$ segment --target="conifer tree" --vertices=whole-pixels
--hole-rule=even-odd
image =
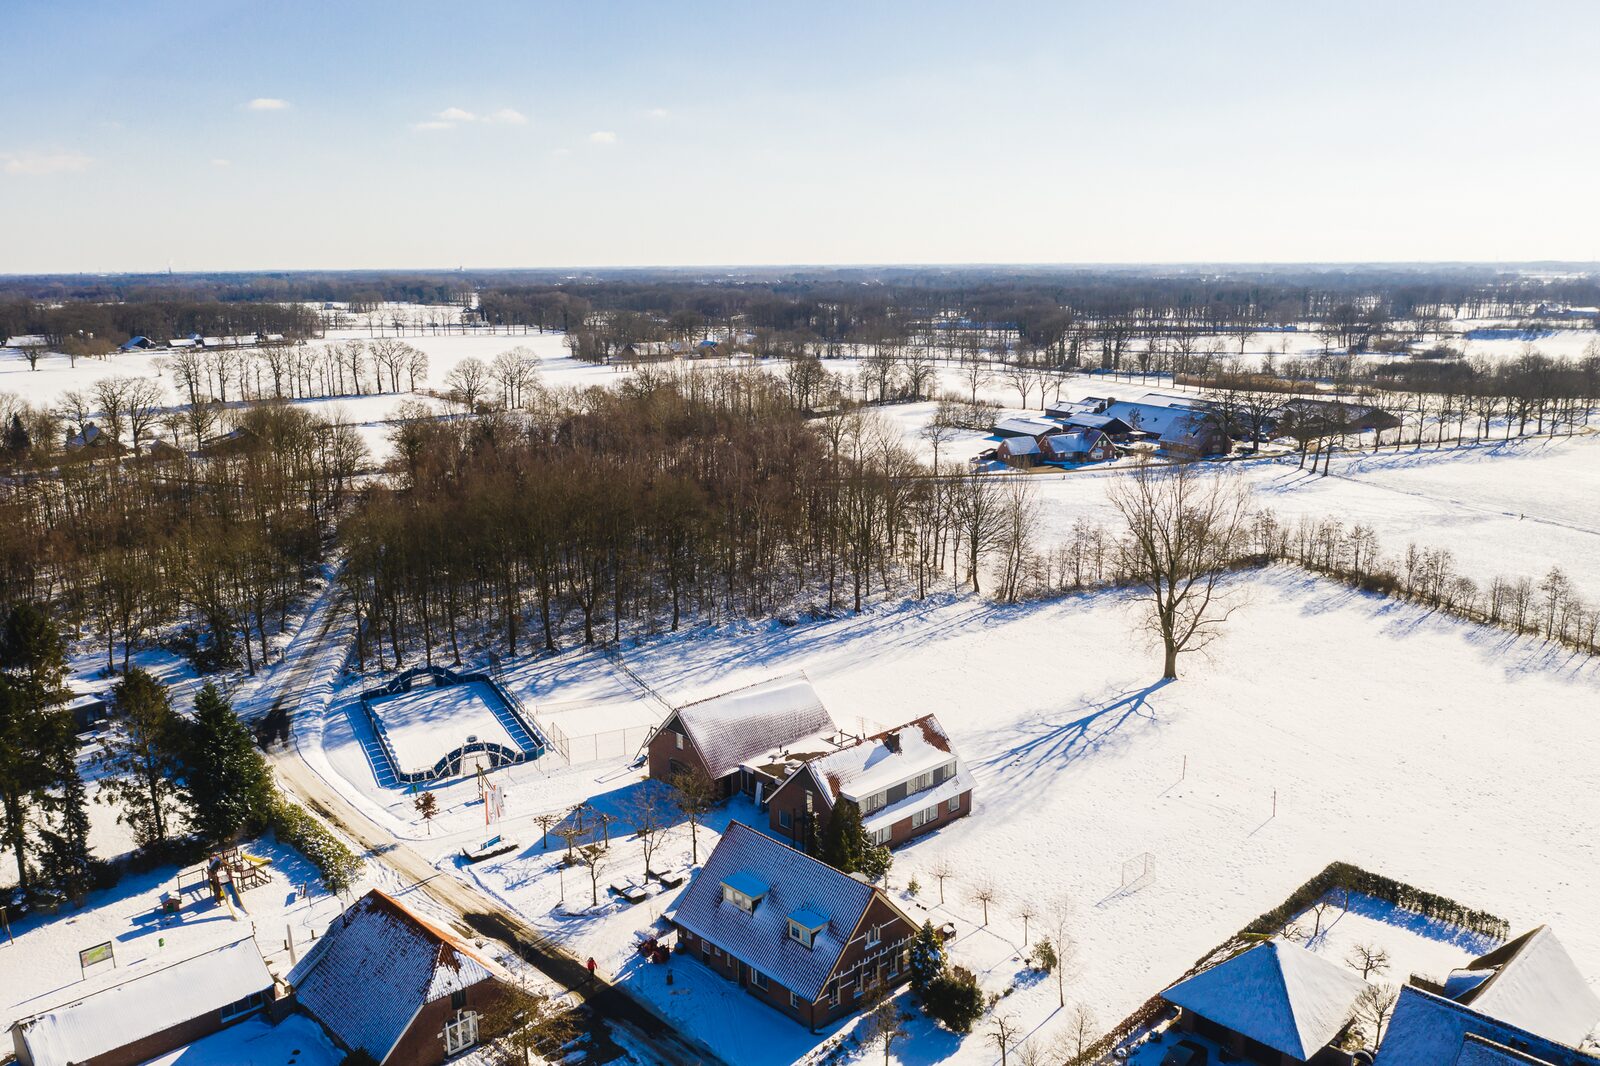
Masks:
[[[912,989],[921,996],[945,970],[945,949],[941,938],[929,921],[925,921],[913,938],[909,953],[909,960]]]
[[[47,823],[40,831],[40,876],[56,893],[65,898],[76,898],[88,891],[93,877],[93,862],[88,838],[90,826],[87,791],[76,764],[73,747],[69,746],[60,753],[55,771],[59,789],[45,804],[49,814]]]
[[[71,716],[59,706],[64,702],[65,645],[51,618],[32,604],[17,604],[8,611],[0,630],[0,818],[5,846],[12,851],[18,870],[18,888],[27,897],[35,888],[28,829],[34,808],[48,798],[50,787],[58,782],[59,753],[72,750]]]
[[[218,845],[232,841],[241,831],[263,827],[270,814],[273,795],[271,772],[248,731],[214,683],[208,682],[196,696],[194,717],[188,728],[185,749],[185,795],[193,811],[193,826],[207,843]]]
[[[134,667],[116,686],[117,723],[107,740],[101,763],[108,773],[101,786],[100,799],[121,805],[118,821],[129,826],[139,847],[164,844],[183,828],[186,816],[183,804],[184,723],[173,708],[166,687],[146,671]]]
[[[840,799],[829,817],[823,833],[821,845],[821,856],[824,861],[845,873],[852,873],[861,869],[867,846],[865,831],[862,824],[859,808],[851,801]]]

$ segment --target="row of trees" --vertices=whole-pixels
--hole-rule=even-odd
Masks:
[[[207,402],[301,399],[417,391],[427,380],[429,356],[415,346],[395,338],[308,343],[285,340],[238,348],[179,348],[160,356],[157,362],[182,400],[192,406]]]
[[[367,457],[355,430],[287,405],[266,405],[241,412],[233,439],[197,458],[173,453],[123,460],[114,450],[86,449],[64,464],[42,455],[0,482],[0,595],[9,600],[51,603],[74,637],[91,633],[103,643],[108,668],[115,666],[118,647],[125,666],[133,649],[156,634],[175,641],[207,668],[242,662],[250,670],[270,655],[270,638],[287,624],[289,610],[323,556],[325,540]]]

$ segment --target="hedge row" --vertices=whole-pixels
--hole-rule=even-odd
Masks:
[[[331,894],[340,895],[353,887],[362,867],[361,859],[342,841],[308,812],[279,793],[274,802],[271,817],[272,827],[280,841],[293,847],[308,859],[320,872],[324,886]]]
[[[1334,862],[1303,885],[1282,904],[1258,918],[1246,931],[1262,935],[1275,935],[1294,917],[1333,892],[1351,892],[1367,895],[1415,913],[1502,941],[1509,937],[1509,923],[1498,916],[1470,908],[1451,899],[1342,862]]]

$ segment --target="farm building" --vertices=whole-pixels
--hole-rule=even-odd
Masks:
[[[1392,429],[1402,424],[1400,419],[1384,409],[1376,406],[1319,399],[1297,398],[1286,402],[1274,412],[1273,422],[1283,432],[1294,432],[1298,426],[1303,426],[1316,436],[1351,434]]]
[[[510,976],[499,964],[382,891],[372,890],[332,923],[325,934],[290,972],[289,981],[298,1006],[315,1018],[346,1051],[364,1050],[383,1066],[435,1066],[478,1043],[480,1019]]]
[[[837,748],[843,738],[808,679],[798,672],[677,708],[646,740],[649,776],[669,783],[683,771],[700,771],[717,784],[719,796],[726,797],[740,791],[762,801],[806,758]]]
[[[930,714],[809,761],[774,791],[767,809],[771,831],[792,841],[803,850],[811,850],[837,803],[852,802],[860,809],[865,830],[874,843],[896,846],[916,836],[929,832],[971,812],[974,780],[952,750],[949,738],[935,716]]]
[[[1014,468],[1029,468],[1038,465],[1044,454],[1039,441],[1031,436],[1013,436],[1002,440],[994,449],[994,459]]]
[[[1232,442],[1215,413],[1202,403],[1148,394],[1139,401],[1112,401],[1103,414],[1120,420],[1129,426],[1132,435],[1154,440],[1163,451],[1181,455],[1198,456],[1225,453],[1231,450]]]
[[[1379,1066],[1421,1066],[1425,1063],[1460,1062],[1465,1049],[1476,1044],[1506,1047],[1530,1058],[1487,1059],[1483,1062],[1600,1062],[1600,1057],[1576,1052],[1600,1022],[1600,1001],[1549,927],[1541,926],[1453,971],[1442,983],[1416,978],[1404,989],[1377,1059]]]
[[[762,1001],[814,1029],[855,1012],[870,1002],[869,992],[896,987],[909,978],[907,954],[916,925],[880,890],[741,823],[733,822],[675,904],[670,918],[678,934],[678,949]]]
[[[1133,432],[1133,427],[1121,418],[1097,413],[1070,414],[1062,418],[1063,425],[1075,429],[1100,431],[1115,440],[1126,438]]]
[[[1060,423],[1049,419],[1018,416],[1004,419],[996,423],[991,430],[993,436],[1004,439],[1015,438],[1032,438],[1036,440],[1049,434],[1059,432],[1062,427]]]
[[[1228,1053],[1261,1066],[1289,1066],[1296,1063],[1314,1063],[1320,1066],[1349,1066],[1352,1057],[1335,1046],[1348,1027],[1365,984],[1353,971],[1297,946],[1269,940],[1175,984],[1161,995],[1167,1002],[1180,1009],[1178,1027],[1216,1043]]]
[[[1040,443],[1044,458],[1048,461],[1077,463],[1107,461],[1116,457],[1116,449],[1107,433],[1094,429],[1074,429],[1043,438]]]
[[[275,999],[275,982],[253,938],[246,937],[207,952],[127,979],[66,1003],[18,1020],[11,1027],[15,1057],[22,1066],[131,1066],[182,1047],[257,1013]]]

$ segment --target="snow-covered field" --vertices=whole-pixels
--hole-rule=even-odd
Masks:
[[[897,852],[892,884],[920,881],[919,903],[961,931],[955,956],[995,992],[1021,981],[1005,1004],[1029,1028],[1058,1026],[1054,989],[1023,974],[1020,905],[1069,900],[1078,952],[1069,992],[1108,1026],[1334,859],[1349,861],[1507,917],[1514,930],[1550,922],[1588,976],[1600,984],[1600,928],[1591,917],[1591,889],[1600,872],[1591,798],[1599,791],[1600,663],[1275,568],[1236,580],[1231,593],[1242,603],[1220,644],[1184,662],[1181,681],[1159,685],[1156,655],[1131,637],[1140,608],[1127,594],[1105,593],[1006,609],[959,596],[878,609],[857,617],[790,627],[750,624],[663,638],[626,652],[630,668],[675,703],[797,669],[806,670],[838,722],[874,725],[936,712],[979,780],[973,816]],[[605,882],[644,871],[637,844],[619,838],[640,776],[621,760],[550,773],[520,766],[505,831],[523,844],[519,853],[459,871],[452,852],[479,829],[470,794],[434,847],[442,869],[473,879],[636,990],[736,1062],[787,1062],[808,1039],[775,1015],[680,961],[671,987],[659,967],[636,962],[634,938],[670,904],[670,892],[630,908],[606,899]],[[527,816],[586,796],[621,815],[597,914],[565,915],[558,900],[588,905],[591,889],[583,870],[560,872]],[[1438,970],[1468,950],[1450,942],[1409,952],[1403,965]],[[1121,887],[1123,862],[1148,851],[1154,872],[1130,892]],[[949,1049],[951,1062],[987,1062],[991,1050],[975,1038]],[[986,929],[970,892],[986,881],[1000,894]],[[688,857],[687,829],[677,828],[656,866]],[[944,858],[957,867],[940,908],[931,867]],[[588,674],[580,684],[604,690],[617,683]],[[720,817],[760,818],[738,806]]]

